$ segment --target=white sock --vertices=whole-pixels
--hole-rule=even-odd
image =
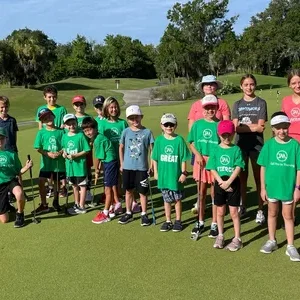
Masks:
[[[107,217],[109,213],[109,210],[104,209],[103,212]]]

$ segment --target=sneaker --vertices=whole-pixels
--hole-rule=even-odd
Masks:
[[[240,206],[239,209],[239,213],[241,218],[245,216],[247,212],[247,210],[245,206]]]
[[[262,210],[258,210],[256,216],[256,220],[254,221],[258,224],[263,224],[265,222],[265,218],[264,214]]]
[[[75,209],[75,204],[74,206],[68,209],[68,214],[73,215],[77,215],[78,213],[77,214],[78,209],[77,205]]]
[[[48,204],[44,205],[43,204],[39,204],[38,208],[35,210],[35,213],[37,215],[44,213],[48,213],[50,210],[48,206]],[[34,211],[31,212],[33,215]]]
[[[48,188],[46,195],[46,198],[51,198],[53,196],[53,192],[54,192],[53,188]]]
[[[7,211],[11,213],[12,213],[16,212],[16,208],[10,203],[9,202],[8,206],[7,210],[8,209]]]
[[[58,199],[54,199],[52,203],[52,205],[54,209],[55,210],[59,212],[60,210],[61,212],[61,207],[60,207]]]
[[[191,234],[199,233],[198,234],[200,235],[204,230],[204,224],[200,225],[200,223],[198,220],[195,224],[195,227],[192,229]]]
[[[114,211],[115,215],[119,215],[123,213],[122,203],[121,202],[117,202],[115,205],[115,207]]]
[[[161,232],[166,232],[172,229],[173,225],[172,222],[164,222],[160,229]]]
[[[132,207],[132,213],[140,213],[141,211],[141,207],[137,202],[133,202]]]
[[[24,213],[18,213],[17,211],[16,215],[16,219],[14,225],[15,228],[19,228],[24,226],[25,224],[24,217]]]
[[[218,231],[218,227],[217,224],[212,224],[211,227],[210,232],[208,236],[208,237],[213,238],[217,238],[219,233]]]
[[[61,188],[59,192],[59,197],[62,197],[60,198],[65,197],[66,197],[68,192],[66,187],[65,186]]]
[[[111,219],[115,217],[116,216],[114,207],[115,206],[111,205],[109,211],[109,216]]]
[[[87,190],[86,195],[85,201],[86,199],[86,201],[91,202],[93,199],[93,197],[90,191],[91,190]]]
[[[224,247],[224,236],[222,235],[218,235],[216,238],[215,242],[213,246],[214,248],[221,249]]]
[[[273,252],[273,251],[278,249],[277,242],[275,241],[269,240],[261,247],[260,252],[267,254],[269,254]]]
[[[111,221],[110,217],[105,215],[104,213],[99,211],[92,221],[92,223],[97,224],[99,224]]]
[[[128,214],[126,213],[119,219],[118,223],[121,224],[126,224],[132,221],[133,221],[133,217],[132,214]]]
[[[242,244],[241,240],[237,238],[233,238],[230,244],[226,246],[226,249],[232,252],[234,252],[242,248]]]
[[[182,231],[183,227],[181,221],[179,220],[175,220],[174,225],[172,231],[174,232],[178,232]]]
[[[145,214],[146,215],[142,215],[141,218],[141,226],[149,226],[151,224],[150,220],[149,220],[147,215]]]
[[[194,206],[191,210],[192,214],[196,214],[194,215],[198,214],[198,210],[197,201],[195,204],[194,202]]]
[[[85,207],[81,208],[83,207],[79,207],[74,211],[78,213],[76,214],[85,214],[87,211]]]
[[[285,253],[289,256],[291,261],[295,261],[296,262],[300,261],[300,256],[298,252],[298,251],[294,245],[288,245]]]

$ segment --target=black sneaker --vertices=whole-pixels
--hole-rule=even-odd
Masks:
[[[194,228],[192,229],[191,234],[198,234],[200,235],[204,230],[204,224],[200,225],[200,223],[201,222],[197,221]]]
[[[17,211],[16,215],[16,219],[14,225],[15,228],[19,228],[24,226],[25,225],[24,218],[24,213],[18,213]]]
[[[149,226],[151,224],[150,220],[149,220],[147,215],[145,214],[146,215],[142,215],[141,218],[141,226]]]
[[[126,224],[132,221],[133,221],[133,217],[132,214],[128,214],[126,213],[119,219],[118,223],[121,224]]]
[[[163,223],[163,224],[160,229],[161,232],[166,232],[172,229],[173,227],[173,226],[172,222],[167,222]]]
[[[178,232],[182,231],[183,227],[181,221],[179,220],[175,220],[174,224],[173,229],[172,231],[174,232]]]
[[[217,238],[218,234],[219,234],[217,225],[216,224],[212,224],[211,227],[210,232],[208,236],[208,237],[213,238]]]
[[[52,203],[52,205],[54,209],[55,210],[59,212],[61,211],[61,208],[59,204],[58,199],[54,199]]]

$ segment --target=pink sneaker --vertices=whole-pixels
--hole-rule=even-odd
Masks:
[[[132,212],[135,213],[140,213],[141,211],[141,207],[137,202],[133,202],[132,207]]]
[[[100,210],[92,221],[95,224],[99,224],[111,221],[108,215],[107,217],[102,211],[101,213]]]
[[[123,213],[123,210],[121,202],[119,202],[115,204],[114,214],[115,213],[117,215],[119,215]]]

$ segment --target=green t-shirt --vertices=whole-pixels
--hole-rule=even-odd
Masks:
[[[81,126],[83,121],[86,117],[90,117],[90,115],[86,114],[83,116],[76,116],[78,124],[77,129],[79,130],[77,131],[82,131],[82,130]]]
[[[22,166],[17,153],[15,152],[8,151],[4,151],[0,150],[0,184],[7,183],[9,182],[17,176],[22,168]]]
[[[103,134],[111,141],[115,151],[118,159],[119,159],[119,143],[123,130],[128,127],[128,125],[126,121],[122,119],[118,119],[117,121],[113,122],[109,121],[106,119],[102,121],[101,120],[101,125],[98,129],[99,133]]]
[[[234,171],[236,167],[239,167],[243,169],[245,165],[240,148],[238,146],[234,145],[228,148],[223,148],[219,145],[217,145],[214,149],[214,150],[209,157],[206,167],[207,170],[214,170],[218,173],[220,177],[224,176],[228,176],[230,177]]]
[[[107,120],[103,117],[100,118],[98,115],[95,119],[98,125],[98,130],[100,133],[102,129],[100,128],[104,125],[102,125],[104,120]]]
[[[54,125],[58,128],[62,128],[61,127],[63,123],[63,118],[67,113],[67,111],[65,107],[64,106],[56,105],[54,109],[50,111],[52,111],[55,117],[54,121]],[[36,115],[36,121],[39,122],[38,113],[39,115],[40,110],[44,109],[45,108],[49,108],[48,105],[45,105],[38,107]]]
[[[49,152],[57,152],[62,150],[62,146],[61,142],[64,135],[64,130],[60,129],[47,130],[46,128],[42,128],[42,129],[38,131],[34,142],[34,148],[42,150]],[[56,159],[51,158],[43,155],[41,155],[40,166],[40,171],[51,172],[65,172],[65,166],[64,159],[61,155]]]
[[[192,127],[188,135],[187,141],[190,143],[194,143],[194,145],[197,151],[201,154],[206,156],[210,156],[214,147],[219,144],[219,138],[217,134],[217,128],[218,122],[209,122],[204,119],[200,119],[193,123]]]
[[[259,156],[257,163],[265,168],[265,181],[267,196],[271,199],[276,199],[284,201],[289,201],[293,200],[293,195],[295,188],[297,170],[300,170],[300,145],[295,139],[291,139],[288,143],[278,143],[274,137],[264,144]]]
[[[154,147],[152,153],[152,159],[157,161],[158,167],[158,189],[168,189],[174,191],[179,191],[183,190],[184,186],[182,183],[178,182],[178,180],[181,175],[181,168],[182,162],[186,161],[190,158],[190,154],[187,146],[183,138],[179,134],[173,139],[167,139],[162,135],[157,137],[154,143]]]
[[[66,133],[63,137],[62,142],[62,146],[65,152],[69,154],[75,154],[79,153],[83,151],[88,152],[90,151],[90,147],[87,139],[83,133],[79,132],[74,135],[69,135],[69,133]],[[83,177],[87,175],[87,174],[86,156],[82,156],[78,158],[76,158],[71,161],[68,159],[65,160],[66,164],[66,172],[68,177]]]
[[[110,162],[117,159],[117,156],[110,140],[106,137],[103,134],[99,133],[94,141],[93,146],[94,144],[95,157],[103,162]]]

